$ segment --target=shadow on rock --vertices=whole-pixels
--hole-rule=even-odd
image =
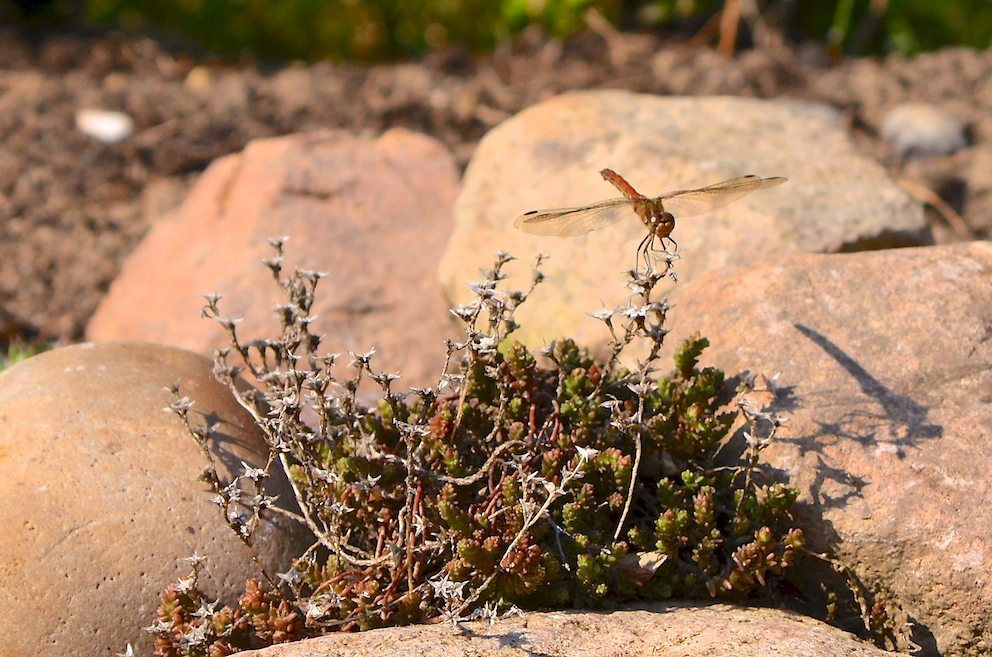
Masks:
[[[882,413],[859,412],[855,411],[846,415],[836,424],[821,424],[821,435],[831,434],[855,439],[865,446],[879,442],[874,433],[845,432],[844,426],[850,424],[856,414],[875,419],[889,426],[889,435],[897,447],[907,444],[911,445],[921,439],[935,439],[943,436],[943,426],[928,423],[929,408],[904,395],[897,394],[883,384],[843,350],[824,335],[802,324],[794,323],[796,329],[830,356],[854,378],[864,394],[872,398],[882,408]]]

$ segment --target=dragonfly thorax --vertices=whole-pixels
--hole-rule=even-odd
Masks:
[[[673,215],[665,210],[661,198],[644,198],[635,200],[633,204],[636,213],[648,229],[650,234],[663,239],[669,237],[675,226],[675,219]]]

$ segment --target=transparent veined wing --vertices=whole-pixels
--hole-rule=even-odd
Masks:
[[[757,190],[774,186],[784,183],[787,179],[783,177],[762,178],[754,175],[749,175],[693,190],[681,190],[666,193],[657,198],[662,201],[665,210],[671,213],[677,218],[701,214],[729,204]]]
[[[532,211],[522,215],[515,220],[514,227],[528,233],[547,236],[576,236],[611,225],[625,218],[636,216],[629,200],[624,197],[602,201],[584,207]]]

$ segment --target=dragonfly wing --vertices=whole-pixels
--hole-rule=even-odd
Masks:
[[[613,224],[626,217],[635,216],[629,201],[622,198],[608,200],[577,208],[572,208],[532,211],[520,216],[514,223],[514,227],[528,233],[549,236],[576,236],[600,229]]]
[[[782,177],[762,178],[750,175],[698,189],[669,192],[658,197],[662,202],[664,209],[677,217],[683,217],[701,214],[729,204],[757,190],[778,185],[784,183],[787,179]]]

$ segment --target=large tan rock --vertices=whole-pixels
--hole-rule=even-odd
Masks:
[[[270,657],[406,657],[429,655],[472,655],[478,657],[545,655],[596,657],[647,655],[658,657],[689,657],[727,655],[738,657],[765,657],[772,655],[803,657],[878,657],[897,655],[864,644],[845,632],[808,618],[774,609],[740,608],[724,605],[703,606],[658,604],[642,608],[603,613],[577,611],[527,614],[524,619],[514,618],[499,621],[492,627],[481,621],[461,624],[458,630],[447,624],[384,629],[352,634],[339,634],[242,653],[247,656]]]
[[[787,184],[759,192],[707,215],[678,220],[673,236],[682,248],[677,270],[680,281],[688,282],[711,270],[797,253],[844,251],[926,244],[933,242],[920,207],[892,182],[878,163],[856,153],[838,113],[823,105],[723,97],[693,98],[648,96],[613,90],[568,93],[531,107],[497,127],[483,139],[465,175],[464,187],[455,206],[455,229],[439,270],[448,297],[461,304],[470,297],[464,281],[478,279],[479,260],[502,249],[528,263],[541,251],[553,256],[543,269],[550,279],[516,315],[523,328],[516,334],[526,344],[539,347],[545,341],[565,334],[591,346],[603,345],[609,336],[603,325],[584,314],[626,302],[627,293],[620,273],[634,266],[636,247],[647,231],[633,213],[626,222],[572,239],[525,234],[511,226],[520,213],[535,209],[578,206],[620,195],[597,173],[608,166],[622,175],[641,193],[651,197],[671,190],[696,188],[747,174],[788,177]],[[526,290],[529,267],[508,268],[508,286]]]
[[[801,512],[814,548],[832,547],[863,576],[888,588],[918,624],[919,634],[946,655],[985,655],[992,650],[992,451],[992,340],[992,244],[977,242],[958,245],[855,254],[799,256],[711,274],[683,289],[682,303],[672,310],[668,349],[695,330],[712,341],[702,361],[733,373],[746,369],[772,377],[780,372],[778,395],[765,401],[790,419],[765,455],[801,492]]]
[[[0,565],[0,656],[103,656],[122,653],[128,641],[143,655],[151,654],[153,637],[140,629],[151,624],[164,587],[190,571],[181,560],[195,553],[207,557],[200,576],[201,588],[231,604],[244,590],[244,579],[260,574],[243,544],[225,523],[208,485],[196,479],[208,462],[175,414],[162,411],[174,398],[163,388],[177,382],[195,404],[190,416],[196,423],[216,422],[218,434],[211,447],[223,481],[242,471],[241,460],[257,468],[264,465],[267,449],[250,416],[212,375],[212,364],[203,357],[183,350],[147,344],[117,343],[76,345],[41,354],[0,374]],[[283,516],[264,512],[255,543],[262,560],[273,572],[283,572],[314,539]],[[279,505],[294,510],[293,495],[284,478],[275,476],[265,484],[268,494],[279,495]]]
[[[288,235],[286,274],[295,266],[329,273],[318,285],[312,330],[326,335],[323,351],[363,353],[374,347],[378,352],[372,366],[404,373],[403,385],[436,384],[445,353],[443,339],[458,336],[436,277],[436,267],[451,230],[450,210],[460,183],[452,156],[436,140],[397,128],[376,139],[356,137],[346,131],[326,131],[251,142],[243,152],[216,160],[203,174],[180,210],[156,224],[127,261],[87,328],[88,340],[139,340],[176,346],[203,353],[228,345],[226,334],[215,322],[200,318],[205,293],[222,293],[221,312],[245,319],[238,327],[242,340],[279,336],[279,324],[271,308],[285,302],[268,269],[259,262],[275,253],[266,238]]]

